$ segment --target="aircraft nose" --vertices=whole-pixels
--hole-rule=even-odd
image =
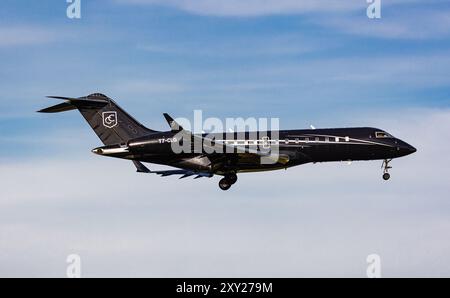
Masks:
[[[416,152],[417,150],[416,148],[401,140],[399,148],[403,156],[404,155],[408,155]]]
[[[416,148],[410,145],[407,146],[409,146],[408,151],[409,149],[410,153],[414,153],[418,150]]]

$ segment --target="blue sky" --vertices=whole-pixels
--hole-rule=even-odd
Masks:
[[[0,5],[0,158],[3,178],[10,183],[2,196],[2,240],[9,242],[2,256],[8,256],[24,244],[15,232],[40,234],[60,256],[78,249],[93,262],[91,275],[136,275],[140,276],[214,274],[246,275],[260,271],[265,275],[360,275],[365,265],[352,265],[353,257],[372,253],[364,228],[374,233],[373,250],[380,249],[391,260],[391,275],[449,275],[448,269],[434,264],[449,257],[438,248],[450,246],[439,242],[438,232],[450,225],[440,210],[450,210],[442,197],[450,190],[440,182],[446,171],[431,157],[446,153],[423,143],[417,132],[446,149],[449,141],[435,139],[447,133],[443,127],[449,124],[450,84],[450,4],[446,1],[383,0],[381,20],[369,20],[366,15],[366,2],[362,0],[340,1],[249,0],[245,1],[179,0],[82,0],[82,19],[67,19],[65,0],[3,0]],[[398,180],[386,189],[381,186],[377,163],[358,164],[350,168],[337,165],[298,168],[290,175],[271,173],[245,177],[232,194],[218,193],[215,179],[196,182],[136,176],[132,167],[126,163],[92,156],[89,151],[100,143],[76,112],[53,115],[39,115],[34,111],[55,103],[45,95],[83,96],[94,92],[104,92],[149,127],[160,130],[167,128],[161,114],[166,111],[176,117],[192,118],[194,109],[202,109],[205,117],[279,117],[281,128],[359,126],[382,127],[419,148],[418,156],[399,161]],[[227,214],[245,227],[253,227],[262,238],[266,217],[271,225],[267,237],[273,236],[287,246],[273,247],[259,240],[249,242],[250,230],[233,234],[237,227],[224,215],[218,215],[217,229],[225,235],[219,242],[241,241],[249,247],[249,252],[227,251],[211,244],[207,245],[211,260],[218,256],[229,261],[223,271],[211,269],[210,263],[196,266],[197,254],[206,248],[191,244],[187,252],[162,253],[172,245],[180,245],[179,234],[190,235],[199,242],[202,238],[195,230],[203,231],[207,242],[214,240],[214,231],[204,230],[203,225],[214,220],[205,214]],[[111,201],[97,198],[101,193],[92,182],[101,168],[107,168],[114,181],[140,181],[149,187],[138,186],[138,191],[162,194],[174,201],[135,201],[125,206],[127,214],[123,213],[120,197],[131,197],[137,192],[117,183],[108,195]],[[59,275],[60,266],[35,240],[25,244],[37,249],[35,261],[10,258],[1,275]],[[386,220],[378,231],[371,221],[358,215],[361,238],[355,239],[348,232],[355,223],[341,221],[331,209],[350,215],[341,200],[359,215],[369,208],[358,201],[366,199]],[[107,234],[105,242],[123,241],[122,250],[103,247],[105,254],[120,255],[122,271],[115,274],[107,270],[108,260],[103,260],[94,240],[99,232]],[[325,238],[331,236],[326,229],[327,224],[336,224],[345,234],[335,249],[341,254],[310,255],[332,244],[315,238],[313,231]],[[261,185],[297,184],[299,176],[306,190],[300,199],[294,190],[275,203],[276,191],[261,189]],[[397,252],[413,246],[431,231],[429,238],[435,256],[426,253],[430,248],[412,251],[418,263],[412,265]],[[175,211],[165,219],[137,220],[134,215],[144,216],[139,209],[148,204],[162,212]],[[130,256],[143,258],[158,267],[152,270],[138,265],[133,272],[123,260]],[[414,235],[406,226],[420,218],[439,223]],[[152,246],[142,237],[146,234],[161,240],[155,249],[161,256],[161,263],[143,252]],[[312,266],[307,260],[326,260],[331,264],[343,255],[348,255],[337,265],[342,271]],[[294,208],[301,215],[326,213],[329,219],[302,221],[284,209]],[[256,261],[242,261],[261,246],[268,245],[267,250],[256,254],[269,260],[266,268]],[[132,239],[127,238],[128,229],[118,225],[112,215],[115,211],[134,230]],[[406,237],[405,243],[392,247],[393,226]],[[60,175],[71,177],[87,191],[77,190],[61,181]],[[330,203],[330,192],[320,190],[317,179],[338,190]],[[402,207],[409,195],[417,217],[404,213]],[[63,228],[53,226],[64,222],[72,235],[53,243],[53,235],[66,235]],[[15,217],[10,214],[28,214],[27,206],[33,206],[42,216]],[[347,193],[342,185],[352,182],[352,177],[359,181],[360,187]],[[432,197],[427,215],[420,214],[424,196]],[[430,176],[425,182],[409,171],[420,168]],[[188,259],[186,267],[178,267],[170,261],[171,257]],[[161,236],[158,229],[142,227],[150,224],[163,228],[169,225],[168,236]],[[88,233],[77,218],[86,218],[95,227]],[[183,213],[187,201],[192,201],[193,208],[190,214]],[[292,256],[297,270],[280,255]],[[177,195],[174,186],[186,189],[186,195]],[[188,229],[174,225],[179,217]],[[301,242],[307,240],[309,244],[303,252]],[[278,263],[270,260],[269,255],[277,255]],[[65,187],[53,188],[54,180]],[[56,264],[48,270],[41,264]],[[293,237],[298,229],[302,239]],[[20,185],[30,186],[18,192]],[[440,161],[448,166],[448,158]],[[375,205],[378,196],[382,205]],[[374,192],[367,196],[366,188]],[[102,183],[110,181],[102,176]]]

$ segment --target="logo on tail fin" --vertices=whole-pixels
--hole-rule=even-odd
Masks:
[[[102,113],[103,121],[103,125],[108,128],[112,128],[118,125],[117,116],[117,112],[115,111],[110,111],[108,112],[104,112]]]

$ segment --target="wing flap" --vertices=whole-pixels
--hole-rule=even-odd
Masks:
[[[183,179],[192,176],[196,175],[195,179],[201,178],[204,177],[210,178],[214,176],[214,174],[205,172],[199,172],[188,170],[178,169],[180,170],[174,170],[156,171],[152,171],[145,166],[145,165],[138,161],[133,161],[133,163],[139,173],[146,173],[160,175],[161,177],[165,177],[175,175],[180,175],[182,176],[178,179]]]
[[[138,161],[134,161],[133,159],[133,164],[136,166],[137,170],[137,172],[142,173],[151,173],[151,172],[145,165]]]

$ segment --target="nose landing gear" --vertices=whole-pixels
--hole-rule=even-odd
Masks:
[[[393,160],[391,159],[386,159],[383,161],[382,168],[384,169],[383,172],[383,176],[382,176],[385,181],[389,180],[390,178],[390,174],[388,173],[389,169],[393,168],[388,164]]]
[[[219,181],[219,188],[225,191],[231,188],[231,186],[237,182],[237,175],[233,173],[234,174],[229,174],[227,175]]]

